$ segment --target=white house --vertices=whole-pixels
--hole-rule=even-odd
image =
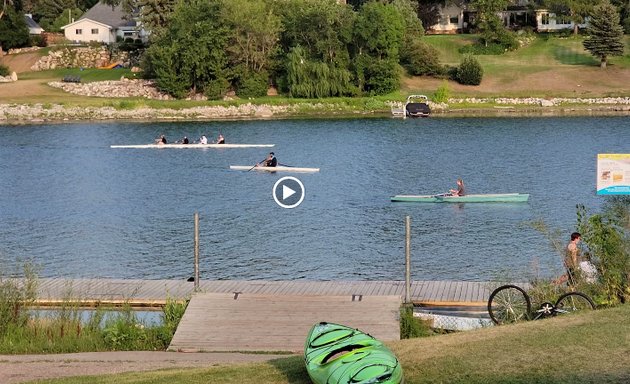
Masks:
[[[29,32],[30,35],[40,35],[43,31],[44,33],[44,29],[39,26],[32,18],[32,14],[25,14],[25,19]]]
[[[114,7],[99,2],[76,21],[62,27],[65,36],[68,40],[78,42],[89,42],[94,41],[108,44],[116,42],[118,37],[122,38],[145,39],[144,31],[140,28],[135,20],[127,20],[123,11],[121,5]]]
[[[533,10],[528,4],[528,0],[518,0],[509,6],[499,14],[505,26],[513,29],[517,29],[529,26],[534,28],[539,32],[552,32],[567,29],[573,29],[574,25],[567,16],[558,16],[544,9],[537,9]],[[427,33],[443,34],[468,32],[468,27],[474,24],[477,12],[473,9],[470,9],[467,3],[459,5],[446,3],[448,4],[440,9],[440,19],[437,24],[430,26],[426,29]],[[578,28],[585,28],[587,24],[579,24]]]
[[[462,32],[464,25],[464,9],[456,5],[448,5],[445,7],[441,8],[440,15],[440,19],[438,23],[429,27],[427,32],[438,34],[453,34]]]
[[[563,30],[570,29],[574,29],[574,23],[570,20],[568,16],[559,16],[544,9],[534,11],[536,12],[536,17],[537,31],[542,32],[550,32]],[[581,29],[588,27],[585,23],[577,25]]]

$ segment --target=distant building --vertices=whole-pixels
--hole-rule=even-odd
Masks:
[[[551,12],[545,9],[533,9],[529,7],[527,0],[519,0],[513,5],[509,6],[499,14],[505,26],[511,29],[521,29],[525,27],[530,27],[539,32],[551,32],[569,29],[573,29],[574,25],[567,16],[558,16]],[[446,3],[448,4],[440,9],[440,18],[437,24],[425,28],[428,34],[444,34],[467,33],[475,23],[477,12],[466,4],[459,5],[451,3]],[[579,24],[578,28],[585,28],[587,24]]]
[[[24,15],[27,26],[29,30],[29,34],[32,35],[39,35],[43,33],[44,29],[39,26],[32,18],[32,14],[26,14]]]
[[[100,42],[108,44],[116,42],[118,38],[129,38],[146,40],[146,33],[138,24],[135,20],[125,19],[126,15],[121,5],[114,7],[99,2],[76,21],[62,27],[65,36],[68,40],[78,42]]]

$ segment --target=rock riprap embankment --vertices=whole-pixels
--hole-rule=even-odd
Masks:
[[[131,109],[119,109],[112,107],[71,107],[55,104],[14,105],[10,104],[0,105],[0,121],[74,120],[103,120],[126,119],[151,120],[160,119],[185,119],[189,120],[200,119],[270,118],[276,115],[284,115],[293,111],[291,106],[278,106],[256,105],[248,103],[237,106],[204,106],[180,109],[139,107]]]
[[[153,82],[148,80],[132,79],[123,78],[119,81],[105,81],[85,83],[55,82],[47,83],[52,87],[62,89],[67,92],[78,95],[93,97],[123,98],[130,97],[141,97],[149,99],[166,100],[173,99],[168,94],[162,93],[155,87]]]

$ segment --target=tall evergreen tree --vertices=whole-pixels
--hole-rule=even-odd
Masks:
[[[623,29],[619,22],[619,14],[614,6],[607,0],[595,7],[589,21],[589,25],[587,29],[588,37],[584,40],[583,45],[592,55],[600,58],[600,68],[606,68],[609,56],[621,56],[624,52]]]

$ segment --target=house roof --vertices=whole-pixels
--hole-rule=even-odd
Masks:
[[[79,18],[79,20],[87,19],[101,23],[114,28],[123,27],[135,26],[136,22],[133,20],[125,20],[126,15],[122,8],[122,4],[112,8],[112,6],[99,2],[95,5]]]
[[[32,19],[31,15],[27,14],[25,16],[25,20],[28,28],[31,29],[43,29]]]

